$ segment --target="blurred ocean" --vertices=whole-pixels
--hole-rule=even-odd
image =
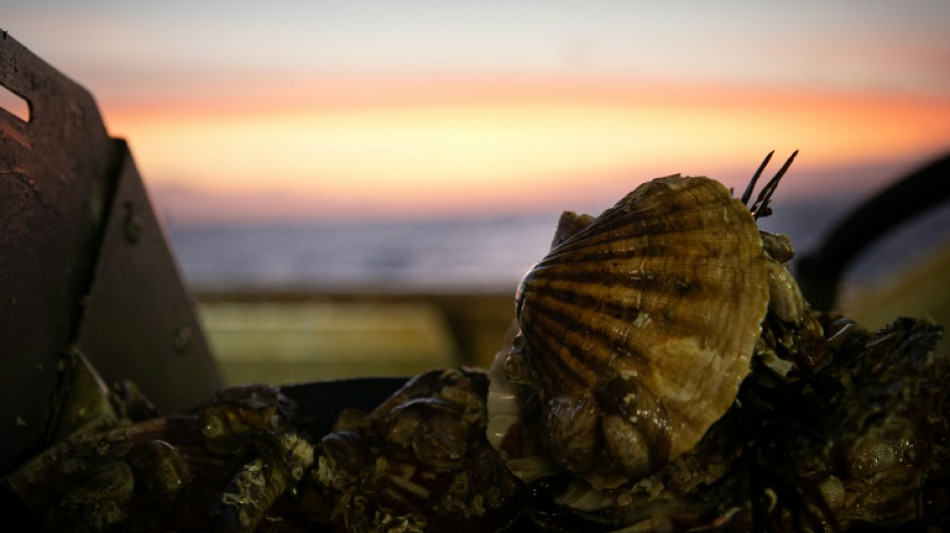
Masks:
[[[338,222],[226,224],[167,224],[171,244],[186,282],[198,291],[226,290],[441,291],[512,291],[525,271],[547,252],[556,224],[558,213],[516,216],[435,220],[401,220],[362,222]],[[886,275],[913,262],[936,246],[950,246],[950,206],[920,217],[889,234],[853,264],[846,280],[859,283]],[[774,215],[759,221],[762,229],[790,235],[800,258],[817,245],[834,224],[855,206],[853,202],[774,203]]]

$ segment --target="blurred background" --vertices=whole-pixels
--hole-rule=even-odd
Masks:
[[[474,2],[384,1],[158,2],[32,0],[0,9],[0,28],[94,94],[111,135],[127,140],[159,213],[228,384],[258,381],[281,383],[360,375],[410,375],[439,365],[488,364],[512,318],[514,289],[523,273],[547,251],[560,210],[599,213],[645,180],[674,173],[711,176],[740,192],[767,151],[777,150],[769,176],[794,149],[802,151],[777,193],[764,228],[791,235],[800,255],[815,247],[839,219],[877,191],[950,149],[950,3],[942,0],[801,2]],[[950,208],[927,211],[867,252],[848,270],[841,310],[876,329],[900,314],[950,320]],[[6,92],[0,104],[16,112],[19,102]]]

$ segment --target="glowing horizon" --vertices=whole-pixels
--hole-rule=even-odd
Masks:
[[[574,185],[609,186],[610,179],[644,179],[674,173],[716,176],[750,168],[766,151],[777,149],[779,154],[802,150],[794,170],[803,177],[787,186],[785,194],[826,193],[848,185],[859,188],[868,184],[809,182],[808,171],[858,163],[919,159],[946,149],[950,131],[950,99],[924,99],[895,95],[867,95],[690,87],[648,91],[610,87],[611,96],[594,86],[570,91],[508,89],[502,81],[479,97],[439,100],[439,92],[430,98],[420,90],[408,92],[402,102],[392,95],[383,103],[357,105],[332,103],[272,109],[222,108],[156,113],[136,109],[106,117],[114,130],[127,137],[146,176],[156,185],[199,188],[205,192],[253,193],[257,191],[286,191],[323,198],[326,202],[370,206],[404,203],[418,207],[428,202],[488,202],[504,190],[545,205]],[[435,85],[443,92],[448,81]]]

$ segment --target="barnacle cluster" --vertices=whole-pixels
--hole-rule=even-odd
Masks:
[[[517,315],[521,330],[516,349],[504,355],[505,375],[529,397],[535,394],[540,405],[538,437],[555,462],[599,488],[610,488],[654,472],[694,446],[711,425],[727,411],[750,368],[750,361],[769,300],[766,261],[758,231],[749,210],[718,182],[710,179],[673,176],[646,183],[587,225],[576,224],[574,215],[564,215],[552,251],[523,278],[517,297]]]
[[[206,405],[186,413],[161,416],[138,394],[128,394],[128,385],[116,390],[107,389],[81,354],[70,353],[69,364],[82,380],[99,384],[85,388],[84,405],[98,405],[97,412],[83,412],[86,420],[65,437],[6,476],[3,483],[32,507],[46,512],[46,525],[50,531],[255,531],[278,497],[297,485],[314,461],[314,446],[293,427],[295,405],[274,388],[256,385],[220,390]]]
[[[415,377],[388,400],[350,425],[343,424],[321,440],[318,465],[312,472],[310,490],[315,501],[322,500],[326,512],[322,519],[342,531],[451,531],[463,528],[472,531],[494,531],[503,529],[514,523],[520,512],[519,502],[525,487],[508,470],[485,438],[487,379],[483,371],[462,368],[430,371]]]

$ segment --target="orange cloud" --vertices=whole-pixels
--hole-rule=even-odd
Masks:
[[[105,114],[114,133],[128,138],[146,179],[158,184],[181,183],[208,190],[243,192],[267,189],[315,194],[336,204],[410,206],[502,201],[544,202],[546,194],[557,195],[585,184],[595,187],[621,175],[642,180],[675,172],[718,176],[753,167],[768,150],[803,151],[795,168],[801,171],[851,163],[915,158],[950,147],[950,97],[912,97],[890,94],[823,93],[786,89],[705,87],[697,85],[641,86],[629,81],[606,80],[599,84],[547,79],[494,80],[433,78],[406,81],[338,80],[284,89],[266,99],[244,102],[225,98],[203,105],[200,99],[179,108],[118,108]],[[823,183],[798,183],[797,190],[822,189]]]

